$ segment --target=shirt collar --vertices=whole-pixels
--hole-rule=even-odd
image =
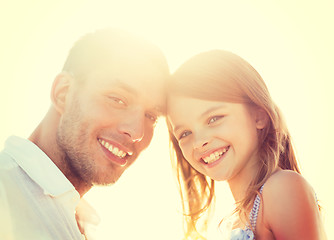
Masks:
[[[21,138],[16,136],[10,136],[6,142],[4,151],[8,153],[25,172],[44,190],[44,193],[55,197],[59,196],[70,191],[74,191],[79,198],[79,194],[71,183],[64,175],[48,156],[36,145],[32,142],[26,139]]]

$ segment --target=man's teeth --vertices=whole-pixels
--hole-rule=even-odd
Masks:
[[[107,142],[103,140],[99,139],[99,142],[114,155],[118,157],[123,158],[127,155],[127,153],[121,150]]]
[[[219,159],[228,149],[229,148],[226,148],[222,149],[218,151],[212,153],[208,156],[204,158],[203,159],[205,163],[209,164]]]

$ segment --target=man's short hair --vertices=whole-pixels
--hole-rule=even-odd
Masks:
[[[161,70],[162,74],[167,76],[169,73],[168,65],[164,55],[158,47],[146,40],[137,36],[131,34],[123,30],[110,28],[102,29],[88,34],[79,39],[74,45],[70,51],[66,61],[63,67],[63,71],[71,74],[83,80],[91,71],[95,70],[102,65],[108,66],[109,69],[113,66],[109,66],[110,60],[115,60],[119,55],[112,53],[119,53],[123,55],[131,57],[138,56],[149,61],[159,70]]]

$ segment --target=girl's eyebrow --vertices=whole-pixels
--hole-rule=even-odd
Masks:
[[[210,108],[201,114],[200,118],[204,117],[205,116],[211,112],[215,111],[219,109],[223,109],[227,107],[226,104],[222,103],[218,106],[213,106],[215,107]]]
[[[181,128],[182,128],[182,125],[177,125],[174,129],[173,131],[176,132]]]
[[[213,108],[210,108],[204,112],[200,115],[200,118],[202,118],[211,112],[215,111],[219,109],[223,109],[227,108],[226,104],[222,103],[220,105],[212,107]],[[182,125],[179,125],[175,126],[175,127],[173,131],[176,132],[181,128],[182,128]]]

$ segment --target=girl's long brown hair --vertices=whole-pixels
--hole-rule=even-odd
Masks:
[[[259,139],[258,154],[260,162],[260,169],[254,181],[250,183],[248,190],[244,199],[237,203],[235,211],[241,218],[247,221],[248,212],[260,188],[278,167],[295,171],[300,173],[290,136],[280,111],[273,101],[263,80],[259,74],[250,64],[240,57],[230,52],[219,50],[215,50],[196,55],[181,66],[173,75],[168,86],[168,97],[175,95],[180,95],[205,100],[220,101],[249,104],[263,109],[266,113],[269,120],[266,127],[258,132]],[[208,220],[208,210],[213,203],[214,195],[214,181],[192,168],[183,155],[177,140],[174,136],[167,117],[167,123],[169,130],[172,162],[175,169],[181,196],[184,215],[185,229],[185,239],[202,239],[202,231],[206,229],[206,225]],[[202,228],[198,227],[200,221]]]

